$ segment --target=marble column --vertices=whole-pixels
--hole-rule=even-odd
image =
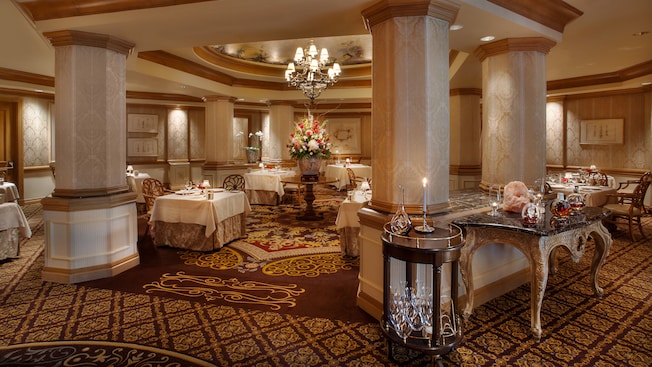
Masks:
[[[208,96],[203,98],[206,103],[205,116],[205,147],[206,161],[205,168],[211,168],[218,164],[225,164],[234,160],[233,147],[234,133],[233,117],[234,119],[234,107],[235,99],[231,97],[219,96]]]
[[[456,16],[459,6],[451,1],[423,0],[406,3],[381,2],[363,11],[363,15],[371,28],[373,48],[372,130],[374,166],[383,167],[385,178],[374,183],[371,206],[378,210],[392,212],[401,198],[400,186],[405,187],[405,205],[408,212],[421,213],[424,199],[423,178],[428,180],[426,199],[428,212],[433,212],[448,206],[449,180],[449,77],[448,64],[449,42],[449,25]]]
[[[448,56],[449,52],[449,25],[455,18],[459,9],[459,4],[445,0],[416,0],[407,2],[381,1],[361,12],[371,30],[373,50],[372,133],[373,144],[372,153],[374,173],[372,202],[359,212],[360,224],[360,281],[357,302],[360,307],[374,317],[379,317],[382,310],[383,264],[381,236],[384,224],[390,220],[401,199],[400,185],[405,188],[405,206],[408,213],[421,214],[424,201],[423,177],[427,178],[426,200],[427,212],[431,214],[448,207],[449,180],[450,112]]]
[[[515,180],[524,182],[528,186],[534,185],[536,179],[544,177],[546,172],[546,55],[556,42],[540,37],[499,40],[479,47],[475,53],[482,63],[483,88],[482,178],[480,187],[486,188],[490,185],[504,185]]]
[[[205,116],[205,149],[206,161],[202,167],[202,175],[201,179],[208,179],[211,184],[216,187],[221,185],[225,177],[232,173],[239,173],[239,170],[233,170],[225,169],[225,166],[230,166],[235,162],[234,141],[235,134],[234,123],[234,107],[235,99],[231,97],[219,96],[208,96],[203,98],[206,103]]]
[[[264,142],[263,149],[268,152],[271,158],[279,158],[285,160],[291,160],[287,146],[289,140],[290,134],[293,130],[294,118],[294,108],[290,102],[284,101],[272,101],[270,107],[270,112],[269,125],[266,134],[267,139]]]
[[[137,241],[136,194],[129,192],[126,180],[126,59],[134,45],[111,36],[84,32],[64,30],[44,33],[55,48],[55,70],[56,86],[55,131],[57,170],[54,193],[42,200],[45,224],[45,263],[42,275],[44,280],[67,283],[73,283],[111,276],[138,265]]]
[[[481,133],[482,129],[481,112],[481,90],[472,88],[450,90],[450,134],[451,138],[450,155],[450,172],[451,190],[477,188],[480,182],[481,174]]]

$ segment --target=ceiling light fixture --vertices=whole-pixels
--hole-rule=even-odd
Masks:
[[[341,73],[341,69],[339,63],[335,62],[329,68],[329,57],[327,49],[323,47],[319,52],[312,41],[307,49],[297,48],[294,59],[294,62],[290,62],[285,72],[285,76],[288,84],[302,91],[304,95],[310,99],[311,103],[328,87],[336,83]]]
[[[485,36],[479,39],[482,41],[485,42],[493,41],[496,38],[493,36]]]
[[[454,31],[458,30],[463,29],[463,25],[461,24],[454,24],[449,27],[449,30]]]

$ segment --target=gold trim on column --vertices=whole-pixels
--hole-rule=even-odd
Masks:
[[[552,47],[556,45],[556,42],[543,37],[524,37],[522,38],[508,38],[486,44],[478,47],[474,53],[476,57],[478,57],[481,62],[488,57],[503,54],[508,52],[525,51],[534,51],[546,54],[549,52]]]
[[[133,203],[136,201],[137,194],[132,192],[126,192],[112,195],[91,197],[66,197],[52,196],[44,198],[40,200],[44,210],[69,212],[76,211],[102,209],[116,207]]]
[[[108,35],[72,30],[61,30],[63,31],[43,32],[44,36],[49,39],[52,45],[56,47],[61,46],[76,45],[102,48],[114,51],[126,55],[130,54],[131,51],[135,45],[130,42]]]
[[[460,5],[451,1],[445,0],[384,0],[363,10],[362,14],[369,28],[392,18],[400,17],[423,16],[429,16],[446,21],[451,25],[455,19],[460,9]]]

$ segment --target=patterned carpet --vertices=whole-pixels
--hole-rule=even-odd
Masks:
[[[205,296],[189,298],[164,292],[147,293],[84,285],[67,285],[42,282],[40,276],[43,266],[43,232],[39,208],[25,208],[35,236],[21,246],[21,258],[0,262],[0,346],[36,342],[77,340],[116,341],[169,350],[201,359],[219,366],[380,366],[395,365],[386,358],[385,342],[376,321],[344,319],[335,311],[321,317],[306,315],[284,305],[278,310],[246,304],[215,303]],[[599,279],[606,295],[601,299],[593,298],[588,276],[593,248],[591,242],[587,244],[587,253],[577,265],[566,256],[561,256],[558,273],[549,279],[542,311],[543,338],[538,343],[529,336],[529,284],[476,308],[472,317],[464,325],[464,341],[455,351],[444,357],[443,364],[449,366],[652,366],[652,266],[652,240],[630,243],[624,231],[618,231]],[[174,261],[195,263],[182,266],[199,268],[198,264],[215,264],[198,256],[171,251],[179,260],[166,256],[150,258],[140,269],[142,276],[146,277]],[[427,366],[429,358],[399,348],[396,358],[406,365]],[[311,278],[324,280],[320,288],[324,290],[339,285],[329,280],[332,275],[295,278],[297,287],[285,290],[308,289],[304,284]],[[241,276],[222,279],[244,281],[247,275],[256,274],[260,280],[262,272],[239,272],[237,268],[224,270]],[[648,238],[652,238],[652,218],[646,218],[645,229]],[[316,305],[325,297],[318,292],[309,296]],[[142,259],[152,255],[154,248],[143,248]],[[261,269],[273,261],[251,261]],[[355,273],[356,265],[351,262],[352,271],[339,270],[336,274]]]

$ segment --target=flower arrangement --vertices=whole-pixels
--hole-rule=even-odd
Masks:
[[[251,138],[255,136],[259,138],[257,139],[262,142],[263,138],[264,135],[262,131],[258,131],[254,133],[249,132],[248,137]],[[249,150],[256,151],[260,150],[260,146],[255,146],[251,145],[253,146],[248,146],[244,147],[245,150]]]
[[[325,128],[326,121],[320,122],[314,119],[310,116],[304,117],[300,121],[295,123],[294,132],[290,134],[289,142],[287,145],[291,157],[295,159],[316,158],[328,158],[331,154],[331,147],[330,138]]]

